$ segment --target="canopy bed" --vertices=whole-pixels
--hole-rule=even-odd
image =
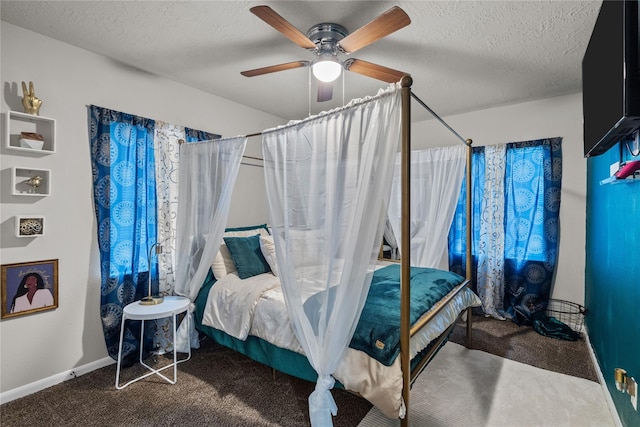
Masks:
[[[231,189],[238,168],[220,160],[212,179],[228,182],[225,189],[196,200],[203,183],[199,167],[180,168],[180,199],[178,211],[178,266],[176,288],[178,294],[190,297],[194,304],[191,311],[198,330],[222,344],[291,375],[316,382],[316,389],[309,398],[310,418],[313,426],[332,425],[331,417],[337,410],[330,392],[336,379],[339,385],[368,399],[388,416],[401,418],[402,426],[408,426],[410,386],[447,339],[459,318],[480,302],[468,286],[471,280],[447,271],[410,265],[410,167],[411,163],[410,106],[412,96],[427,108],[411,91],[412,78],[406,76],[375,97],[352,101],[345,108],[261,132],[270,225],[225,230]],[[399,242],[401,263],[378,262],[398,144],[401,148],[402,221]],[[182,145],[180,156],[193,156],[199,162],[211,155],[228,160],[244,150],[246,136],[226,141]],[[433,115],[466,144],[466,181],[470,184],[471,140],[464,140],[429,108]],[[471,316],[467,316],[467,346],[471,344]],[[471,196],[471,185],[467,185],[467,202]],[[219,150],[205,156],[201,150]],[[470,242],[471,226],[468,222],[467,238]],[[471,258],[467,253],[467,276]]]

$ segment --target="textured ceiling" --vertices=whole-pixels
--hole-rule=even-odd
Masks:
[[[267,4],[303,33],[316,23],[335,22],[353,31],[395,5],[399,6],[412,18],[410,25],[354,53],[353,57],[407,72],[413,76],[413,91],[441,116],[581,91],[581,62],[602,1],[421,1],[417,2],[357,1],[1,1],[1,20],[108,57],[128,65],[287,119],[300,118],[341,105],[342,101],[373,94],[387,84],[350,72],[336,82],[333,102],[315,103],[315,87],[310,88],[309,68],[296,69],[250,78],[241,76],[240,71],[298,60],[311,60],[312,54],[296,45],[250,12],[252,5]],[[414,108],[414,121],[429,116]]]

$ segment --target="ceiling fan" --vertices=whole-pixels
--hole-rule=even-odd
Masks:
[[[311,66],[314,76],[319,80],[318,87],[317,102],[331,101],[333,89],[333,81],[339,77],[343,69],[389,83],[397,82],[407,73],[365,61],[353,58],[341,60],[338,55],[352,53],[408,25],[411,21],[408,15],[396,5],[350,34],[342,25],[332,23],[322,23],[312,26],[305,35],[267,5],[251,7],[251,12],[295,43],[299,46],[312,52],[316,57],[313,61],[301,60],[240,72],[247,77],[252,77],[292,69]]]

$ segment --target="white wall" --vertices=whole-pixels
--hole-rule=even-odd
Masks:
[[[582,104],[582,94],[574,94],[479,111],[443,118],[461,137],[472,139],[474,146],[532,140],[555,137],[562,137],[563,163],[563,171],[560,216],[560,247],[557,264],[557,271],[552,297],[584,304],[586,185],[586,161],[583,155]],[[433,119],[412,125],[412,149],[460,143],[444,127]],[[415,110],[422,108],[414,102],[411,107]],[[437,112],[437,106],[429,106]],[[429,100],[422,98],[427,104]]]
[[[4,393],[30,383],[67,372],[107,357],[100,321],[100,275],[93,204],[86,106],[92,104],[176,124],[229,136],[248,133],[282,124],[285,120],[120,64],[108,59],[3,22],[1,22],[1,74],[3,86],[2,107],[4,129],[4,113],[8,110],[23,112],[21,82],[34,81],[36,96],[44,101],[39,115],[56,119],[56,154],[39,157],[29,156],[5,149],[2,141],[0,168],[2,172],[0,259],[2,264],[50,259],[59,259],[59,307],[55,310],[2,320],[0,324],[0,392]],[[262,168],[241,166],[230,218],[231,226],[266,222],[264,191],[256,183],[262,182]],[[52,170],[52,196],[35,199],[10,195],[9,168],[17,165]],[[17,214],[43,214],[46,218],[46,234],[41,238],[15,238],[13,216]],[[261,157],[259,138],[250,138],[245,154]]]

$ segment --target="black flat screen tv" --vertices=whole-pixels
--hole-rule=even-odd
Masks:
[[[602,154],[640,128],[640,100],[639,41],[638,24],[639,16],[638,0],[621,1],[605,0],[602,5],[582,62],[583,107],[584,153],[585,157]]]

